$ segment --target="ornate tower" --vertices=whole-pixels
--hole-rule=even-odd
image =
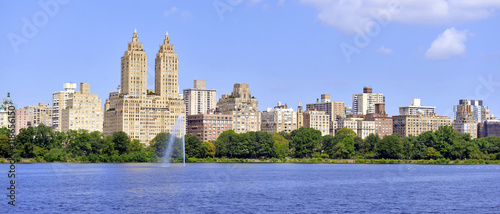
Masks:
[[[137,97],[145,97],[147,94],[147,59],[145,51],[143,49],[143,44],[139,42],[136,29],[133,35],[132,42],[128,43],[128,50],[124,52],[124,56],[121,59],[121,94],[126,95]]]
[[[178,73],[178,60],[177,55],[174,51],[174,45],[171,45],[169,40],[168,31],[165,36],[164,43],[160,47],[155,59],[155,94],[160,96],[162,99],[168,98],[179,98]]]

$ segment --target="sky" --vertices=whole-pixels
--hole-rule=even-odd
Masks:
[[[494,114],[500,115],[500,41],[500,17],[500,1],[488,0],[465,1],[461,0],[375,0],[371,1],[351,0],[268,0],[140,1],[50,0],[16,1],[0,0],[0,98],[4,98],[10,92],[17,108],[42,102],[52,104],[52,92],[63,90],[63,84],[85,82],[91,84],[91,93],[98,94],[104,104],[109,92],[115,91],[120,82],[120,61],[136,28],[148,58],[148,88],[154,89],[154,59],[167,31],[179,59],[179,90],[193,88],[193,79],[206,80],[208,88],[217,90],[217,95],[230,94],[235,83],[248,83],[253,96],[257,98],[260,110],[276,106],[278,101],[296,109],[299,102],[312,104],[323,94],[331,94],[332,101],[346,102],[346,106],[352,106],[352,94],[361,93],[364,86],[373,87],[373,93],[384,93],[386,100],[386,109],[389,115],[398,115],[398,106],[408,106],[412,98],[420,98],[423,106],[435,106],[438,114],[452,117],[453,106],[458,104],[459,99],[482,99]]]

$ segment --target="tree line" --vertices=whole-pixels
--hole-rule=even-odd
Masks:
[[[391,135],[381,138],[374,133],[363,139],[359,138],[353,130],[346,128],[340,129],[335,136],[322,136],[320,131],[310,128],[301,128],[291,132],[271,133],[259,131],[238,134],[231,130],[223,132],[215,142],[202,142],[194,135],[185,135],[185,144],[186,158],[250,158],[254,159],[271,158],[321,158],[344,159],[403,159],[410,160],[433,159],[471,159],[500,160],[500,137],[492,137],[471,139],[470,135],[453,132],[453,128],[449,126],[442,126],[438,130],[425,132],[417,136],[412,136],[401,138],[396,134]],[[138,139],[130,139],[125,132],[118,132],[106,137],[99,131],[90,132],[83,130],[71,130],[67,132],[55,132],[49,127],[41,125],[36,127],[29,127],[21,130],[14,140],[16,148],[10,149],[10,139],[6,136],[10,131],[6,128],[0,128],[0,157],[12,157],[18,160],[22,158],[32,158],[37,161],[51,161],[112,162],[156,162],[164,158],[171,137],[169,133],[160,133],[147,145],[142,144]],[[181,138],[173,137],[172,161],[178,161],[183,159]]]

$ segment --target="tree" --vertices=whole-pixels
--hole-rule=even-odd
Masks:
[[[336,138],[330,135],[326,135],[322,137],[321,140],[322,149],[323,153],[328,154],[330,158],[333,158],[334,150],[333,150],[335,146],[338,142],[338,140],[334,139]]]
[[[355,137],[357,136],[356,131],[355,133],[352,129],[345,127],[341,128],[341,129],[337,131],[335,135],[337,136],[338,135],[343,135]]]
[[[283,158],[287,156],[289,152],[289,141],[286,139],[280,134],[274,133],[273,135],[274,143],[273,148],[274,146],[274,153],[275,153],[277,158]]]
[[[130,144],[130,153],[138,153],[142,152],[144,148],[142,143],[137,139],[133,139]]]
[[[203,158],[207,157],[211,157],[213,158],[215,156],[216,148],[211,142],[203,142],[201,146],[203,151],[204,156],[203,157]]]
[[[381,139],[378,134],[370,134],[370,135],[366,137],[363,141],[361,141],[355,145],[359,155],[365,155],[367,154],[375,151],[375,146],[378,145],[381,140]]]
[[[382,139],[377,147],[377,153],[379,154],[379,158],[397,159],[401,158],[402,154],[401,154],[403,147],[402,143],[401,145],[401,140],[395,135],[390,135],[386,136]]]
[[[293,152],[295,157],[300,158],[307,157],[311,157],[311,155],[317,147],[321,138],[321,132],[312,128],[310,128],[300,127],[302,128],[292,131],[291,135],[292,135]]]
[[[5,157],[3,158],[10,157],[11,151],[10,138],[6,135],[0,135],[0,156]]]
[[[352,157],[355,153],[354,141],[354,137],[351,135],[343,135],[346,137],[343,137],[339,143],[335,144],[335,145],[332,149],[330,154],[328,155],[332,158],[338,158],[342,159],[346,158],[347,159]]]
[[[216,156],[219,157],[228,157],[230,156],[233,149],[230,147],[232,147],[234,143],[232,142],[236,141],[237,135],[233,130],[227,130],[220,134],[216,141],[215,142],[216,152]]]
[[[170,134],[168,133],[160,133],[155,136],[155,138],[150,142],[150,146],[154,148],[154,151],[158,157],[164,157],[167,149],[167,145],[170,137]]]
[[[20,129],[19,134],[16,136],[15,141],[16,151],[19,152],[19,156],[22,157],[26,158],[30,158],[34,157],[33,154],[33,150],[35,146],[33,142],[35,137],[35,132],[34,128],[30,126],[31,127]]]
[[[205,155],[203,154],[202,153],[202,143],[196,136],[192,135],[185,135],[185,152],[187,157],[192,157],[201,158]]]
[[[427,157],[430,159],[438,159],[443,157],[440,152],[435,149],[432,147],[428,147],[427,150]]]
[[[117,150],[119,154],[127,154],[130,148],[130,139],[126,133],[122,131],[118,131],[120,132],[115,132],[113,135],[113,141],[115,150]]]

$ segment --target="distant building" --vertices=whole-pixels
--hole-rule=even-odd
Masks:
[[[281,105],[279,101],[277,106],[273,108],[269,108],[261,113],[261,131],[269,132],[274,133],[278,133],[282,131],[290,133],[297,128],[297,113],[292,108],[288,108],[287,105]]]
[[[249,85],[245,83],[235,83],[233,91],[230,95],[224,94],[217,104],[217,112],[225,114],[229,114],[233,116],[233,130],[237,133],[245,133],[251,131],[260,131],[261,125],[261,114],[258,108],[258,103],[256,98],[252,96],[249,89]]]
[[[483,121],[484,122],[477,124],[479,125],[478,127],[479,137],[484,137],[495,136],[500,137],[500,120],[496,119],[490,119]]]
[[[74,93],[75,93],[76,87],[76,83],[64,83],[63,85],[64,91],[53,92],[53,106],[52,121],[53,119],[52,126],[53,130],[57,131],[61,131],[61,111],[67,107],[67,103],[66,100],[68,100],[70,95]]]
[[[9,127],[9,125],[11,125],[8,118],[9,114],[8,115],[9,109],[9,107],[13,105],[12,100],[10,97],[10,93],[8,93],[6,98],[3,99],[3,102],[0,102],[0,128],[5,127]]]
[[[183,89],[183,98],[186,105],[186,114],[189,115],[202,114],[206,113],[210,110],[215,110],[217,101],[216,89],[206,89],[206,80],[194,80],[194,87],[190,89]]]
[[[352,109],[352,107],[345,107],[345,115],[347,116],[353,114]]]
[[[453,127],[455,132],[462,133],[467,133],[471,135],[471,138],[477,138],[478,136],[478,132],[477,130],[479,121],[478,120],[479,118],[474,115],[473,108],[469,100],[460,100],[460,105],[456,106],[455,119],[453,123]]]
[[[321,132],[322,136],[331,134],[330,133],[330,121],[331,123],[330,115],[325,113],[324,111],[310,110],[306,110],[304,113],[304,127],[311,128],[318,130]]]
[[[333,102],[332,103],[330,94],[322,94],[321,97],[321,103],[318,98],[316,103],[307,104],[305,109],[310,110],[323,111],[327,114],[330,115],[330,119],[333,121],[337,120],[341,118],[345,117],[345,103],[343,102]]]
[[[336,131],[337,131],[343,128],[348,128],[352,130],[356,133],[358,137],[363,138],[363,139],[370,135],[375,133],[375,122],[373,121],[368,121],[363,119],[365,118],[361,117],[349,117],[347,118],[343,118],[338,121],[336,127]]]
[[[420,101],[420,99],[411,99],[411,105],[409,106],[399,107],[399,114],[402,115],[435,115],[435,107],[425,106],[421,106]]]
[[[80,83],[80,91],[70,94],[66,102],[66,108],[61,110],[61,131],[66,132],[69,130],[75,130],[82,129],[90,131],[88,132],[96,131],[103,132],[103,111],[101,105],[101,100],[97,94],[90,94],[90,85],[86,83]]]
[[[417,136],[424,132],[429,131],[436,131],[439,127],[444,126],[451,126],[451,119],[445,116],[427,115],[398,115],[393,117],[393,133],[398,133],[401,139],[410,135]]]
[[[375,134],[377,134],[382,138],[386,136],[394,134],[393,133],[393,121],[392,117],[389,117],[387,113],[385,111],[385,104],[375,104],[375,113],[370,113],[366,115],[365,120],[368,121],[374,121],[375,129]]]
[[[300,127],[304,127],[304,114],[303,116],[304,112],[303,109],[302,104],[300,101],[297,108],[297,129],[302,128]]]
[[[16,109],[16,113],[15,134],[19,134],[19,130],[31,126],[46,125],[44,126],[52,127],[52,114],[53,110],[52,107],[44,103],[39,103],[38,106],[27,106],[21,109]]]
[[[488,106],[484,106],[482,100],[471,100],[461,99],[463,100],[459,100],[459,105],[454,105],[454,118],[452,119],[456,120],[459,113],[459,106],[461,105],[465,105],[470,106],[473,118],[479,123],[492,117],[489,110],[488,111]]]
[[[363,93],[357,94],[353,94],[352,97],[353,97],[352,114],[360,114],[375,113],[375,104],[380,103],[385,103],[385,98],[382,93],[376,94],[372,93],[372,88],[370,87],[364,87],[363,89]]]
[[[208,114],[187,115],[187,134],[194,135],[200,139],[200,141],[204,142],[215,141],[221,133],[227,130],[233,130],[233,115],[229,114],[222,114],[206,113]]]

